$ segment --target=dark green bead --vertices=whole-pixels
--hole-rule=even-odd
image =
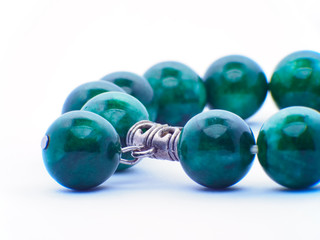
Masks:
[[[73,111],[62,115],[49,127],[42,142],[42,152],[44,163],[50,175],[60,184],[68,188],[79,190],[86,190],[98,186],[111,176],[115,171],[119,163],[120,155],[120,142],[119,137],[115,130],[110,123],[98,115],[93,113],[82,111]]]
[[[109,93],[104,93],[97,96],[88,101],[81,110],[93,112],[101,116],[110,122],[116,130],[120,137],[122,147],[126,147],[126,136],[128,131],[133,125],[139,121],[144,120],[148,120],[148,113],[146,109],[142,103],[131,95],[125,93],[115,92],[107,92]],[[129,165],[120,164],[117,170],[121,170],[130,167]],[[128,159],[132,159],[129,152],[121,157]]]
[[[89,82],[81,85],[74,89],[68,96],[63,106],[62,113],[64,113],[75,110],[80,110],[85,103],[90,99],[95,96],[102,93],[112,91],[125,92],[120,87],[114,84],[109,82],[99,81],[92,81],[94,82]]]
[[[304,106],[313,108],[320,111],[320,53],[309,51],[300,51],[291,54],[282,60],[277,66],[272,76],[269,88],[276,103],[280,109],[291,106]]]
[[[259,151],[258,155],[259,161],[265,171],[273,180],[282,185],[289,188],[298,189],[306,188],[315,184],[320,180],[320,114],[314,110],[304,107],[291,107],[282,110],[265,122],[260,131],[257,142]]]
[[[253,115],[261,106],[266,98],[268,87],[266,76],[260,66],[252,60],[246,57],[238,55],[231,55],[219,59],[212,64],[208,69],[204,77],[204,79],[206,86],[209,105],[213,108],[218,109],[222,109],[230,111],[245,119]]]
[[[155,101],[159,104],[158,113],[156,121],[160,123],[164,123],[175,126],[182,126],[192,117],[202,111],[206,103],[206,91],[202,79],[191,69],[186,65],[176,62],[165,62],[154,65],[143,75],[146,77],[154,91],[155,97]]]
[[[157,113],[157,105],[155,101],[152,100],[154,95],[153,90],[150,85],[148,81],[143,77],[133,73],[129,72],[114,72],[103,77],[101,80],[103,80],[111,82],[122,88],[125,92],[133,96],[139,100],[146,107],[148,111],[150,120],[153,121],[156,119]]]
[[[212,188],[224,188],[232,185],[236,183],[244,177],[251,167],[254,156],[250,149],[255,145],[255,139],[249,126],[238,116],[230,112],[222,110],[213,110],[201,113],[190,119],[183,129],[181,133],[178,145],[178,152],[181,164],[188,176],[196,182],[204,186]]]

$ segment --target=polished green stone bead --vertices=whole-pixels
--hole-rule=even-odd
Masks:
[[[42,141],[42,153],[45,166],[52,177],[60,184],[68,188],[79,190],[86,190],[98,186],[111,176],[115,171],[119,163],[120,157],[120,140],[118,135],[110,123],[98,115],[90,112],[80,111],[71,111],[60,116],[48,129]]]
[[[160,123],[165,123],[174,126],[182,126],[192,117],[202,111],[206,103],[206,91],[202,80],[194,71],[184,64],[176,62],[162,62],[151,67],[144,75],[146,77],[154,91],[155,97],[155,101],[159,104],[158,113],[156,121]]]
[[[81,85],[74,89],[68,96],[63,106],[62,113],[64,113],[75,110],[80,110],[85,103],[93,97],[99,94],[106,92],[112,91],[125,92],[120,87],[114,84],[109,82],[99,81],[92,81],[94,82],[89,82]]]
[[[122,147],[126,147],[126,136],[128,131],[133,125],[139,121],[144,120],[148,120],[148,113],[144,105],[138,100],[132,96],[128,94],[119,92],[107,92],[109,93],[104,93],[97,96],[88,101],[81,110],[93,112],[101,116],[110,122],[116,130],[120,137]],[[118,171],[128,168],[130,165],[119,164]],[[132,159],[130,153],[125,153],[122,157],[126,159]]]
[[[238,55],[231,55],[219,59],[212,64],[208,69],[204,77],[207,93],[209,106],[216,109],[222,109],[230,111],[238,115],[244,119],[248,118],[254,114],[261,106],[266,98],[268,87],[266,76],[260,66],[252,60],[246,57]]]
[[[117,85],[123,89],[127,93],[133,96],[139,100],[147,109],[149,114],[150,121],[155,121],[157,114],[157,109],[158,107],[156,103],[153,99],[154,94],[152,89],[149,83],[145,78],[134,73],[128,72],[114,72],[103,77],[101,80],[109,81]]]
[[[265,122],[260,131],[257,142],[258,146],[258,155],[259,161],[265,171],[273,180],[282,185],[289,188],[298,189],[306,188],[315,184],[320,180],[320,114],[316,111],[306,107],[290,107],[280,111]]]
[[[277,65],[270,82],[269,88],[273,98],[280,109],[291,106],[304,106],[320,110],[320,54],[312,51],[300,51],[291,54],[285,58]]]
[[[230,112],[222,110],[211,110],[206,112],[201,113],[190,119],[183,129],[178,144],[178,152],[181,164],[184,170],[191,179],[200,184],[207,187],[216,189],[228,187],[236,183],[244,177],[251,167],[255,155],[250,151],[255,144],[255,140],[252,132],[249,126],[238,116]]]

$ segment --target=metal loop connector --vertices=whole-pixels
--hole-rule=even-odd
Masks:
[[[175,161],[179,161],[177,150],[177,144],[181,131],[182,127],[173,127],[156,123],[149,121],[144,120],[137,123],[131,127],[127,134],[126,142],[128,146],[140,146],[141,148],[132,151],[132,156],[138,158],[148,157],[152,158],[168,160]]]
[[[121,148],[121,152],[122,154],[124,153],[131,152],[131,156],[133,152],[138,151],[143,147],[141,146],[126,146],[128,147]],[[131,160],[125,159],[121,157],[120,159],[120,163],[122,164],[129,165],[135,165],[137,163],[141,160],[141,158],[133,157],[135,158]]]
[[[120,158],[120,162],[121,164],[130,165],[134,165],[140,161],[143,158],[152,156],[154,154],[155,148],[152,148],[144,150],[143,147],[144,146],[128,146],[121,149],[121,151],[122,155],[124,153],[131,152],[131,156],[135,159],[130,160],[122,158]]]

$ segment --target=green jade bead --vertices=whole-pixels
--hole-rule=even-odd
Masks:
[[[152,89],[149,83],[145,78],[134,73],[128,72],[114,72],[103,77],[101,80],[103,80],[111,82],[122,88],[125,92],[133,96],[139,100],[147,109],[149,114],[150,121],[155,121],[157,114],[157,109],[158,107],[156,103],[153,99],[154,94]]]
[[[128,131],[133,125],[139,121],[144,120],[148,120],[148,113],[144,105],[138,100],[129,94],[117,92],[107,92],[109,93],[104,93],[97,96],[88,101],[83,107],[82,110],[92,112],[97,114],[108,120],[111,124],[116,130],[120,137],[122,147],[126,147],[126,136]],[[131,166],[120,163],[117,171],[121,171]],[[122,155],[123,158],[128,159],[133,159],[129,152]]]
[[[98,81],[94,81],[92,82],[84,83],[73,90],[68,96],[63,106],[62,113],[64,113],[75,110],[80,110],[86,102],[95,96],[102,93],[112,91],[125,92],[120,87],[114,84],[109,82]]]
[[[62,115],[51,125],[47,131],[45,136],[42,141],[42,153],[45,166],[49,173],[57,182],[66,187],[77,190],[86,190],[98,186],[111,176],[115,171],[119,163],[120,157],[120,140],[118,135],[110,123],[98,115],[90,112],[80,111],[73,111]]]
[[[228,187],[236,183],[244,177],[249,170],[252,164],[255,155],[250,151],[255,144],[255,140],[252,132],[249,126],[238,116],[230,112],[222,110],[212,110],[201,113],[190,119],[182,130],[178,144],[178,152],[181,164],[188,176],[196,182],[202,185],[210,188],[219,189]]]
[[[266,97],[268,88],[267,79],[263,71],[259,65],[252,60],[246,57],[238,55],[231,55],[219,59],[212,64],[208,69],[204,77],[207,93],[209,106],[216,109],[222,109],[230,111],[238,115],[244,119],[248,118],[258,111],[258,110],[262,105]]]
[[[162,62],[151,67],[144,75],[151,85],[155,94],[154,99],[157,103],[159,107],[156,121],[160,123],[167,124],[174,126],[184,126],[189,119],[202,111],[206,103],[206,91],[202,79],[190,68],[182,63],[174,62]]]
[[[276,182],[286,187],[294,189],[301,189],[309,187],[317,183],[320,179],[320,114],[315,110],[305,107],[290,107],[280,111],[265,122],[260,131],[257,142],[259,151],[258,152],[259,161],[266,173]]]
[[[277,65],[270,82],[269,89],[277,105],[280,109],[291,106],[306,106],[320,111],[320,54],[312,51],[299,51],[293,53],[286,57]]]

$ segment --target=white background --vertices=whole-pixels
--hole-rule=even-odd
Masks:
[[[79,193],[64,189],[47,174],[42,162],[40,141],[48,126],[59,116],[64,100],[71,90],[82,83],[98,79],[110,72],[124,70],[142,74],[153,64],[167,60],[181,61],[191,67],[202,76],[210,64],[218,58],[230,54],[243,54],[257,61],[270,77],[275,66],[283,57],[294,51],[307,49],[320,51],[320,17],[318,0],[227,1],[201,0],[194,1],[180,0],[145,1],[141,0],[129,1],[57,1],[9,1],[1,0],[0,5],[0,105],[1,112],[0,154],[0,239],[188,239],[320,239],[320,188],[316,187],[306,191],[298,192],[287,191],[270,180],[262,170],[257,160],[249,174],[239,183],[226,191],[212,191],[199,186],[187,177],[178,163],[147,159],[134,168],[122,174],[116,174],[95,191]],[[260,112],[248,120],[256,135],[262,123],[277,110],[269,96]]]

